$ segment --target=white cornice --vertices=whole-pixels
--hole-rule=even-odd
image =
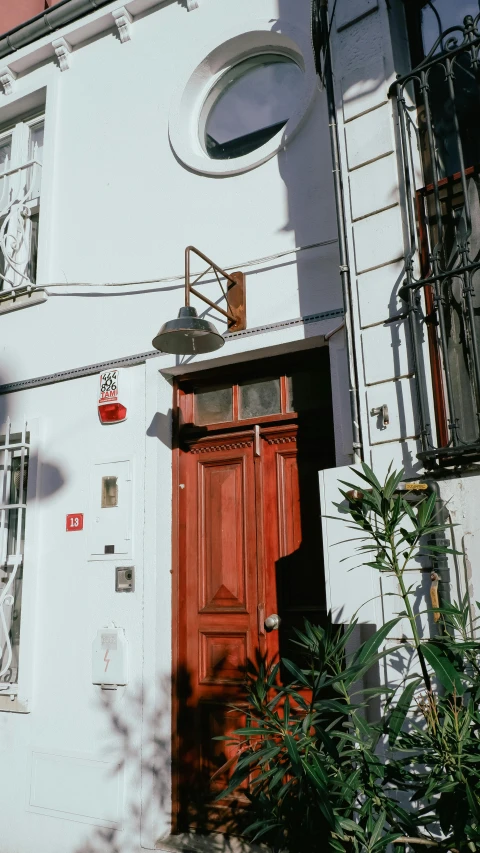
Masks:
[[[51,43],[57,57],[61,72],[70,69],[70,55],[72,51],[72,46],[64,37],[56,39]]]
[[[118,29],[120,41],[123,43],[129,41],[131,38],[131,25],[133,21],[133,17],[125,6],[113,10],[112,15]]]
[[[17,79],[17,75],[8,65],[0,69],[0,83],[2,84],[5,95],[9,95],[13,93],[15,80]]]
[[[103,7],[80,19],[40,39],[8,56],[8,69],[16,75],[27,72],[32,68],[39,64],[57,56],[59,63],[63,62],[66,69],[70,52],[67,48],[62,50],[63,57],[61,61],[53,44],[65,40],[71,49],[76,49],[88,40],[112,29],[112,25],[117,25],[121,40],[126,42],[125,33],[125,26],[131,27],[134,23],[135,17],[155,8],[159,8],[164,5],[167,0],[130,0],[126,2],[119,2]],[[123,40],[120,28],[115,19],[116,12],[123,19],[124,35]],[[192,6],[199,0],[187,0]]]

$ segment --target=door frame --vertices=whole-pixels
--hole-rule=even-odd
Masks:
[[[172,833],[177,832],[181,807],[180,796],[180,756],[181,740],[177,725],[179,716],[180,704],[176,682],[180,659],[180,567],[182,563],[181,542],[181,526],[182,522],[179,505],[180,487],[180,457],[179,388],[183,382],[202,382],[206,377],[214,383],[233,373],[239,377],[244,369],[247,374],[251,372],[253,359],[251,353],[245,353],[245,358],[232,363],[223,361],[206,365],[194,364],[192,370],[178,371],[171,375],[173,381],[172,394],[172,551],[172,683],[171,708],[171,760],[172,804],[171,819]],[[321,350],[326,349],[330,360],[329,345],[323,336],[321,342],[317,339],[305,345],[305,341],[298,341],[298,348],[286,350],[282,348],[280,352],[264,354],[257,351],[255,362],[259,360],[267,366],[270,361],[276,363],[292,359],[292,367],[297,364],[308,363],[308,357]],[[288,414],[267,416],[266,421],[279,426],[283,423],[285,427],[296,421],[297,415],[293,412]],[[335,427],[335,412],[332,398],[332,426]],[[244,428],[252,427],[252,422],[247,420],[244,424]],[[222,432],[222,424],[217,424],[215,431]],[[331,378],[331,364],[328,371]]]

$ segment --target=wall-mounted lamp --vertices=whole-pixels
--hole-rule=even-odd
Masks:
[[[165,322],[151,343],[158,351],[182,355],[201,354],[217,350],[224,345],[224,337],[210,321],[198,317],[196,309],[190,305],[190,295],[194,295],[228,319],[228,331],[238,331],[246,328],[245,283],[245,275],[241,272],[227,273],[201,252],[193,246],[188,246],[185,251],[185,305],[180,308],[178,318]],[[193,285],[213,269],[227,304],[227,311],[222,308],[195,289]],[[190,256],[192,252],[209,264],[208,268],[190,284]],[[219,275],[227,280],[227,289],[222,285]]]

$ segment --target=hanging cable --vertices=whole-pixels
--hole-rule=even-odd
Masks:
[[[67,288],[71,287],[88,288],[108,288],[113,287],[117,288],[155,284],[170,283],[184,280],[184,273],[176,275],[135,281],[123,282],[58,282],[32,285],[31,289],[41,289],[47,292],[52,288]],[[297,247],[279,252],[269,255],[223,267],[227,271],[231,271],[243,269],[273,261],[286,256],[313,249],[338,243],[338,238],[333,238],[328,240]],[[191,273],[196,277],[201,273]]]

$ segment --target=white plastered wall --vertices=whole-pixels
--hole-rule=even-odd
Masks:
[[[43,285],[59,283],[44,304],[1,316],[0,385],[149,351],[152,337],[164,321],[176,315],[183,298],[181,281],[126,288],[71,287],[72,283],[126,282],[182,274],[184,245],[192,242],[224,266],[318,242],[326,244],[247,269],[247,327],[279,325],[260,334],[230,339],[212,365],[256,353],[271,355],[316,344],[339,326],[341,303],[325,94],[315,90],[308,114],[286,149],[257,168],[227,179],[192,173],[178,161],[169,143],[168,122],[176,85],[233,29],[248,31],[260,18],[267,37],[269,30],[301,28],[303,45],[309,43],[310,0],[205,0],[190,12],[182,2],[158,4],[134,0],[125,4],[133,16],[129,40],[122,43],[110,12],[121,5],[116,2],[8,58],[17,75],[11,95],[0,94],[0,118],[21,113],[23,99],[45,90],[46,119],[38,278]],[[171,525],[171,385],[159,371],[172,366],[171,358],[159,357],[128,369],[130,393],[126,423],[102,428],[96,410],[98,375],[30,389],[0,397],[0,404],[14,420],[37,418],[41,429],[42,492],[38,502],[38,591],[32,706],[30,714],[0,713],[0,767],[4,813],[9,815],[0,840],[0,853],[103,853],[110,848],[125,853],[152,848],[170,832]],[[88,561],[89,490],[94,463],[117,460],[133,460],[133,554],[127,563],[135,566],[136,588],[133,594],[114,593],[114,560]],[[91,643],[97,629],[114,622],[125,629],[129,651],[129,684],[115,693],[103,692],[91,682]],[[341,329],[330,339],[338,465],[349,462],[349,415],[343,337]],[[72,45],[68,69],[61,71],[51,43],[62,36]],[[85,532],[66,534],[65,514],[85,511]],[[318,313],[326,318],[303,325],[300,318]]]
[[[277,0],[246,0],[241,4],[210,0],[191,12],[175,0],[136,14],[130,28],[131,40],[121,43],[108,6],[58,33],[73,45],[68,69],[60,72],[50,41],[34,61],[29,57],[38,47],[25,48],[10,59],[10,67],[19,73],[11,95],[0,95],[0,115],[27,94],[44,87],[48,96],[39,245],[39,284],[52,285],[47,303],[2,317],[2,382],[14,381],[151,350],[151,341],[162,322],[176,315],[183,297],[181,280],[115,288],[78,287],[78,283],[130,282],[182,275],[184,246],[193,243],[223,267],[317,243],[324,245],[247,269],[247,320],[249,328],[342,308],[325,101],[325,95],[314,86],[301,124],[288,146],[260,166],[230,177],[212,177],[189,170],[177,158],[169,140],[169,121],[182,83],[212,49],[236,32],[264,32],[266,43],[276,29],[301,32],[301,50],[309,50],[309,2],[283,2],[280,18]],[[220,292],[207,285],[206,294],[218,300]],[[16,345],[28,335],[30,349]],[[46,345],[46,333],[55,345]]]
[[[39,431],[38,452],[41,474],[34,510],[39,524],[35,553],[29,553],[28,576],[36,574],[35,635],[29,647],[34,674],[29,714],[8,713],[3,703],[0,715],[0,773],[5,794],[4,812],[10,816],[3,827],[0,850],[73,851],[110,829],[121,830],[126,838],[138,838],[140,795],[136,749],[140,747],[139,731],[134,724],[142,715],[144,524],[145,404],[145,364],[130,368],[124,382],[129,418],[123,423],[107,427],[100,425],[97,411],[98,375],[4,397],[1,412],[11,418],[14,427],[25,418],[29,424],[35,418]],[[99,513],[101,485],[97,462],[114,464],[129,460],[133,501],[130,516],[130,554],[112,559],[89,560],[92,544],[91,524]],[[128,686],[107,692],[92,684],[92,642],[98,629],[115,625],[124,628],[128,646]],[[135,593],[115,593],[115,566],[135,566]],[[84,513],[84,530],[66,532],[66,514]],[[125,810],[124,796],[133,807]]]

